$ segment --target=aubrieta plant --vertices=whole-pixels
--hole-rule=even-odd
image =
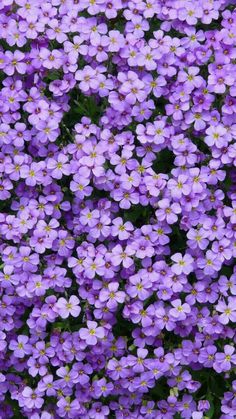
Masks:
[[[236,269],[234,265],[236,249],[236,8],[234,0],[0,0],[0,300],[0,418],[64,419],[121,419],[236,418]]]

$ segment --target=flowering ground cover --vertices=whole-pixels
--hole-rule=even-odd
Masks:
[[[47,419],[59,418],[94,419],[236,418],[236,270],[235,265],[236,248],[236,6],[233,0],[0,0],[0,337],[0,419],[16,418]]]

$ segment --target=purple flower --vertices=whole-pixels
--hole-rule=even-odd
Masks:
[[[97,322],[92,321],[88,321],[87,324],[88,328],[81,328],[79,332],[80,337],[83,341],[84,339],[88,345],[96,345],[96,344],[99,338],[100,339],[104,338],[105,334],[104,329],[105,328],[97,326]]]
[[[101,396],[105,397],[109,395],[113,389],[114,387],[112,383],[111,382],[107,382],[105,378],[103,378],[94,382],[94,392],[95,398],[100,398]]]
[[[16,71],[21,74],[25,74],[26,69],[26,65],[24,61],[23,61],[25,57],[25,54],[18,50],[17,50],[13,53],[10,51],[6,51],[5,55],[7,62],[7,64],[4,69],[5,73],[9,76],[13,75],[15,71]]]
[[[123,303],[125,299],[125,293],[122,291],[118,291],[119,285],[119,284],[114,282],[109,284],[107,288],[100,291],[99,298],[101,302],[105,302],[108,308],[112,310],[116,308],[118,304],[119,303]]]
[[[185,303],[183,305],[180,299],[177,299],[171,302],[171,303],[174,308],[171,308],[169,312],[170,315],[176,320],[182,320],[186,319],[187,315],[188,314],[189,314],[191,310],[189,304]]]
[[[9,349],[13,350],[14,352],[14,356],[18,358],[24,358],[26,354],[30,354],[31,352],[31,345],[27,342],[29,342],[29,340],[28,336],[23,335],[19,335],[17,338],[17,340],[11,340],[9,347]]]
[[[23,391],[22,394],[25,403],[28,409],[36,408],[39,409],[41,408],[44,402],[43,397],[42,399],[43,393],[39,391],[36,389],[35,391],[31,388],[28,386],[26,386]]]
[[[236,309],[235,305],[236,301],[235,297],[229,297],[228,300],[228,304],[223,300],[219,302],[216,306],[216,310],[222,314],[219,315],[219,319],[220,323],[224,324],[224,325],[229,323],[229,321],[235,322],[236,320]]]
[[[60,316],[65,319],[69,317],[69,315],[73,316],[74,317],[78,317],[81,311],[81,309],[79,305],[80,301],[75,295],[73,295],[69,298],[69,300],[64,299],[66,298],[59,298],[56,304],[56,307]]]
[[[135,251],[129,246],[126,247],[124,251],[122,247],[122,246],[118,244],[118,245],[113,248],[112,251],[112,255],[111,259],[114,266],[117,266],[121,264],[122,263],[124,267],[129,268],[133,263],[133,261],[131,257],[130,256],[134,255]]]
[[[217,352],[215,356],[215,361],[213,365],[213,368],[219,373],[223,371],[229,371],[232,367],[231,363],[232,364],[235,365],[236,363],[236,356],[234,347],[230,345],[225,345],[224,348],[224,352]]]
[[[170,257],[174,261],[174,263],[171,267],[171,269],[175,274],[179,275],[182,273],[188,274],[193,271],[193,258],[189,254],[185,254],[183,257],[181,253],[177,253]]]
[[[157,210],[156,213],[155,213],[158,220],[162,221],[166,220],[168,224],[172,224],[176,222],[178,219],[177,213],[178,214],[182,213],[181,212],[181,208],[179,204],[177,203],[170,204],[170,201],[167,199],[161,199],[163,200],[159,200],[158,205],[160,209]]]

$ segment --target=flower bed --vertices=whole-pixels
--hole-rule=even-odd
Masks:
[[[0,372],[0,418],[142,419],[201,418],[228,419],[236,417],[236,354],[235,350],[236,298],[236,172],[236,9],[232,0],[0,0],[0,7],[0,210]]]

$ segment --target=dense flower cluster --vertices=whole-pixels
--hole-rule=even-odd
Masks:
[[[232,0],[0,0],[0,173],[0,245],[1,255],[0,278],[0,418],[23,417],[34,419],[67,418],[85,419],[128,418],[132,419],[211,418],[236,418],[236,383],[234,376],[236,365],[236,271],[234,264],[236,249],[236,11]]]

